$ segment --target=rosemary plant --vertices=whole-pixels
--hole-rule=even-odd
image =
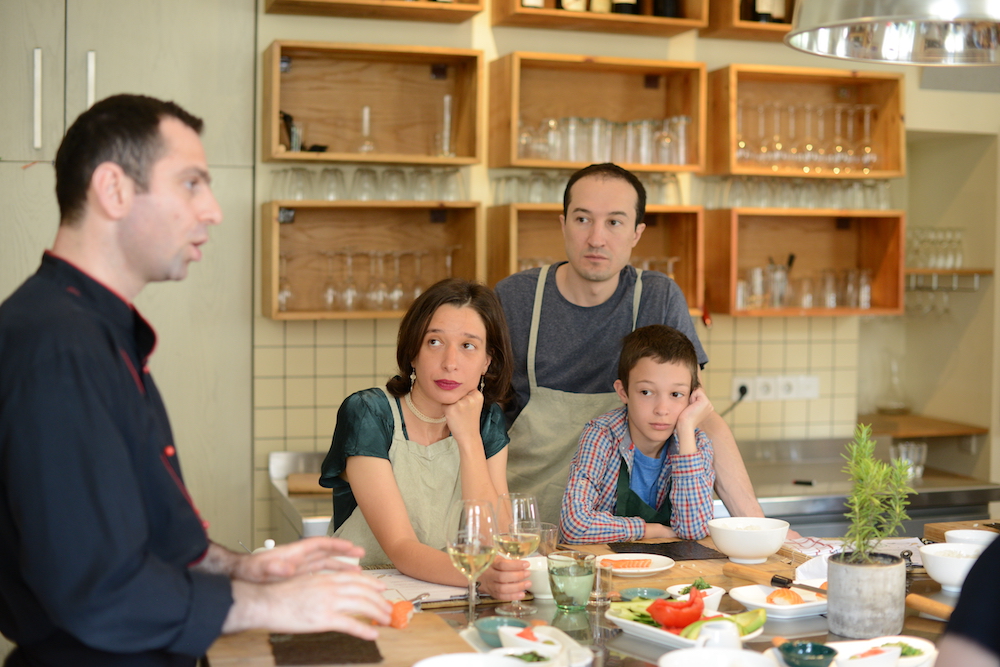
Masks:
[[[843,471],[848,474],[853,486],[846,503],[848,511],[845,515],[850,521],[850,526],[844,539],[845,563],[872,563],[872,557],[881,541],[893,536],[902,526],[902,522],[909,518],[905,509],[909,502],[905,496],[916,492],[908,485],[908,464],[900,459],[894,459],[891,465],[874,458],[875,441],[871,440],[871,426],[859,424],[855,429],[854,442],[847,444],[847,453],[841,455],[848,462]]]

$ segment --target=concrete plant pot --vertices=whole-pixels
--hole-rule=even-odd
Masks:
[[[905,563],[900,557],[884,554],[872,554],[873,563],[853,563],[845,562],[846,553],[831,556],[828,561],[828,620],[830,632],[850,639],[868,639],[883,636],[897,635],[902,631],[905,611],[906,579]]]

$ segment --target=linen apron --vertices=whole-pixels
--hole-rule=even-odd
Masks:
[[[617,486],[615,516],[632,517],[638,517],[649,523],[658,523],[669,527],[672,507],[669,498],[669,480],[668,483],[668,490],[659,509],[654,509],[649,505],[636,493],[630,487],[630,474],[624,457],[622,456]]]
[[[389,459],[395,479],[417,538],[423,544],[443,550],[449,537],[446,518],[448,510],[454,502],[461,499],[460,456],[457,442],[452,435],[427,446],[407,439],[403,433],[403,423],[396,400],[382,389],[391,408],[393,419],[393,434],[389,450]],[[363,567],[379,566],[392,567],[390,560],[374,536],[360,509],[356,508],[348,519],[332,535],[349,540],[365,549],[365,556],[360,560]]]
[[[621,405],[620,400],[615,392],[580,394],[538,386],[535,365],[539,322],[546,279],[550,267],[546,264],[540,271],[534,299],[527,354],[527,370],[529,385],[529,400],[507,432],[510,439],[507,477],[510,491],[534,495],[537,501],[541,521],[559,525],[560,508],[568,477],[571,461],[576,451],[581,432],[587,422]],[[641,270],[637,270],[632,303],[632,331],[637,320],[642,289]],[[579,363],[589,363],[587,359],[580,359]]]

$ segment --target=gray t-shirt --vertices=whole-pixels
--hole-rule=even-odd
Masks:
[[[536,358],[536,375],[539,386],[568,392],[590,394],[614,391],[621,341],[632,329],[632,304],[637,270],[627,265],[621,272],[617,289],[610,299],[596,306],[585,307],[572,304],[559,292],[555,278],[556,268],[563,263],[551,266],[547,276],[539,325]],[[534,296],[540,270],[536,268],[511,275],[498,283],[495,290],[501,301],[509,326],[514,357],[513,386],[516,394],[505,412],[508,428],[530,398],[527,374],[527,350]],[[637,327],[664,323],[685,333],[695,346],[699,361],[703,366],[708,360],[695,331],[684,295],[676,283],[664,274],[656,271],[644,271]]]

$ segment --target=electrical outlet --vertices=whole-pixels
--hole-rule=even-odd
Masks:
[[[778,400],[778,385],[777,378],[773,376],[756,376],[754,383],[754,393],[756,401],[771,401]]]
[[[803,375],[798,376],[799,398],[804,399],[818,399],[820,396],[820,387],[819,376],[813,375]]]
[[[779,376],[776,378],[777,392],[777,400],[792,400],[799,397],[799,384],[797,376]]]
[[[735,401],[740,399],[740,391],[741,387],[746,389],[746,394],[742,401],[744,402],[748,402],[756,400],[754,396],[754,379],[747,377],[734,377],[732,383],[731,400]]]

